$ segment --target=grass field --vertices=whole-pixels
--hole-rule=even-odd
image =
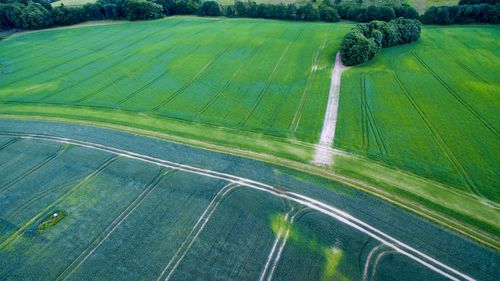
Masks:
[[[418,43],[384,50],[376,59],[365,65],[348,70],[343,75],[336,146],[415,173],[453,187],[458,191],[471,194],[481,199],[488,200],[497,208],[500,202],[499,179],[500,170],[498,164],[500,160],[499,145],[500,101],[498,97],[500,86],[499,68],[496,62],[500,57],[500,50],[494,46],[500,37],[500,31],[494,26],[425,27],[422,38]]]
[[[60,0],[51,3],[52,7],[57,7],[61,5],[62,4],[67,7],[74,6],[83,6],[84,4],[91,3],[95,2],[95,0]]]
[[[13,47],[18,50],[15,56],[3,57],[3,73],[0,83],[0,107],[15,105],[28,105],[33,103],[99,110],[105,109],[110,112],[142,113],[146,115],[213,125],[283,137],[293,136],[302,141],[315,142],[319,137],[327,96],[333,56],[343,34],[349,28],[349,24],[332,25],[319,23],[307,24],[288,22],[253,20],[219,20],[188,18],[172,18],[153,22],[84,28],[69,30],[57,30],[16,37],[1,43],[0,54],[7,54]],[[129,118],[128,123],[133,124],[135,118]],[[83,41],[78,38],[90,38]]]
[[[364,229],[350,218],[340,219],[320,212],[310,206],[250,187],[248,179],[276,186],[282,194],[294,192],[310,198],[317,198],[329,206],[337,207],[377,229],[405,242],[457,271],[482,280],[494,280],[498,273],[496,252],[480,246],[373,197],[367,196],[341,184],[264,163],[114,131],[82,126],[40,122],[0,121],[0,176],[2,180],[0,187],[0,279],[5,280],[80,280],[84,279],[115,280],[268,280],[360,280],[364,279],[429,280],[444,280],[444,276],[411,259],[416,253],[401,254],[392,247],[404,247],[390,243],[383,245],[375,232],[358,230]],[[64,210],[65,219],[39,233],[35,230],[54,210]],[[227,176],[246,176],[235,182]],[[467,259],[470,252],[474,253],[475,259]],[[222,178],[213,178],[215,172]],[[148,161],[143,157],[156,157]]]

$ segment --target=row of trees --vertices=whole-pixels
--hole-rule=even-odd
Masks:
[[[416,41],[420,38],[421,28],[421,24],[419,20],[399,18],[388,22],[380,21],[373,21],[366,24],[358,24],[349,32],[345,36],[341,44],[340,52],[343,63],[350,66],[360,64],[371,60],[381,48],[383,48],[410,43]]]
[[[500,23],[500,4],[491,5],[487,4],[475,4],[473,5],[460,5],[452,6],[432,7],[427,10],[421,17],[422,22],[426,24],[438,24],[442,25],[472,23]]]
[[[411,19],[417,19],[419,16],[418,12],[412,7],[406,4],[398,6],[379,6],[371,5],[367,7],[363,7],[359,5],[347,4],[342,4],[334,6],[337,8],[339,14],[342,19],[350,20],[360,22],[369,22],[374,20],[378,20],[389,21],[401,17]]]
[[[419,15],[413,8],[407,5],[388,7],[371,6],[364,8],[348,5],[336,5],[327,0],[316,6],[309,4],[302,5],[290,4],[258,4],[252,1],[236,1],[235,4],[223,6],[214,1],[188,0],[102,0],[79,7],[68,8],[63,6],[53,8],[47,0],[0,0],[0,29],[22,28],[27,29],[38,29],[53,26],[74,24],[84,21],[109,19],[118,20],[122,19],[133,20],[141,20],[154,19],[171,15],[196,14],[202,16],[216,16],[262,18],[291,20],[335,22],[344,19],[366,22],[373,20],[390,20],[398,17],[415,18]]]

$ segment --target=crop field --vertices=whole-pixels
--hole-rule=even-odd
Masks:
[[[500,30],[494,26],[458,26],[454,27],[425,27],[421,40],[415,44],[387,49],[370,63],[344,72],[340,98],[339,121],[336,142],[336,146],[412,172],[445,184],[460,192],[471,194],[497,209],[500,202],[499,178],[500,168],[498,164],[500,160],[499,144],[500,104],[500,79],[497,61],[500,57],[500,51],[496,46],[500,36]]]
[[[8,109],[13,106],[27,106],[31,104],[60,105],[61,112],[67,108],[97,110],[93,116],[99,116],[98,110],[104,109],[110,113],[148,116],[206,124],[283,137],[293,136],[300,140],[314,142],[319,138],[328,92],[333,57],[349,24],[332,25],[320,23],[305,24],[301,23],[258,20],[219,20],[182,17],[149,22],[46,31],[15,37],[0,43],[2,74],[0,78],[0,108]],[[136,118],[130,117],[125,122],[133,126]],[[6,56],[12,49],[16,49],[16,55]]]
[[[0,176],[2,180],[0,188],[0,279],[5,280],[33,279],[40,280],[268,280],[445,280],[450,276],[460,279],[471,276],[483,280],[494,280],[498,273],[496,253],[371,197],[365,196],[348,187],[277,167],[233,156],[219,154],[143,137],[83,126],[21,121],[0,121]],[[42,221],[55,212],[66,214],[58,223],[41,229]],[[475,252],[475,259],[467,259],[468,250]]]

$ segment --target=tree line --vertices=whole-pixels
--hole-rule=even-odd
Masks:
[[[410,43],[416,41],[420,38],[421,30],[421,24],[419,20],[399,18],[388,22],[380,21],[373,21],[363,24],[358,24],[349,32],[345,35],[341,44],[340,51],[342,62],[346,65],[351,66],[363,63],[372,59],[380,49],[388,47]]]
[[[39,29],[54,26],[61,26],[79,23],[84,21],[109,19],[114,20],[143,20],[154,19],[172,15],[188,15],[260,18],[303,21],[315,21],[336,22],[342,19],[364,22],[375,20],[391,20],[399,17],[410,18],[417,18],[418,14],[415,9],[407,5],[395,6],[373,6],[363,7],[347,4],[335,4],[328,0],[324,0],[318,5],[307,4],[303,5],[293,4],[258,4],[252,1],[237,1],[233,4],[223,6],[214,1],[188,0],[98,0],[94,3],[89,3],[79,7],[67,7],[63,5],[53,8],[47,0],[0,0],[0,29],[4,30],[17,28],[30,29]]]
[[[447,25],[454,24],[477,23],[491,23],[496,24],[500,23],[500,4],[498,1],[488,0],[486,1],[482,0],[461,0],[459,4],[454,6],[430,7],[421,17],[421,21],[425,24],[434,24]],[[495,2],[494,6],[488,3]],[[472,4],[464,4],[466,3],[474,3]],[[484,3],[480,2],[484,1]]]

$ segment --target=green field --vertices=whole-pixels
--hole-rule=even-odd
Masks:
[[[57,7],[61,5],[62,4],[67,7],[74,6],[83,6],[84,4],[91,3],[95,2],[95,0],[61,0],[53,2],[50,4],[54,7]]]
[[[498,254],[373,197],[367,196],[342,184],[264,163],[115,131],[83,126],[43,122],[0,120],[0,203],[0,279],[5,280],[242,280],[360,280],[364,279],[429,280],[445,280],[444,275],[428,266],[443,270],[443,264],[462,274],[482,280],[494,280],[498,273]],[[340,208],[349,215],[332,216],[294,199],[280,196],[292,192],[316,199],[333,208]],[[39,226],[55,211],[64,211],[65,218],[39,232]],[[411,250],[392,241],[380,243],[389,237],[399,239],[415,248]],[[265,184],[274,186],[280,193],[266,192]],[[441,262],[417,255],[416,249]],[[475,259],[467,259],[469,251],[474,253]],[[415,262],[416,255],[425,263]],[[458,273],[450,272],[451,276],[458,277]]]
[[[494,46],[500,38],[500,30],[495,26],[425,27],[421,41],[411,45],[385,49],[373,61],[362,66],[347,70],[343,75],[336,146],[440,182],[459,191],[488,201],[497,209],[500,202],[499,178],[500,170],[498,165],[500,158],[499,145],[500,101],[498,97],[500,86],[499,68],[496,62],[500,57],[500,50]]]
[[[0,52],[4,56],[14,47],[17,55],[4,57],[2,61],[3,73],[0,85],[0,107],[33,104],[60,105],[64,108],[95,110],[95,117],[103,108],[109,113],[125,113],[193,122],[283,137],[293,136],[300,141],[314,142],[318,139],[329,86],[328,81],[332,65],[332,56],[349,24],[330,25],[321,23],[307,24],[291,22],[251,20],[218,20],[191,18],[171,18],[161,21],[51,31],[15,37],[1,43]],[[127,123],[134,125],[135,119],[130,117]]]

